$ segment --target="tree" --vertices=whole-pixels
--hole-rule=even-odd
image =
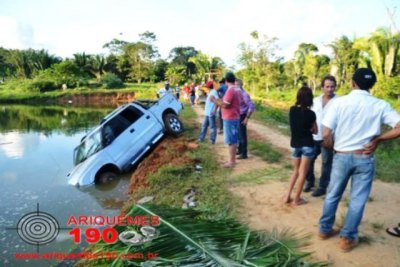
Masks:
[[[191,78],[191,75],[195,73],[196,71],[196,67],[194,63],[189,61],[189,59],[196,56],[199,52],[193,47],[175,47],[170,51],[169,58],[171,59],[171,63],[175,65],[185,66],[185,75],[187,79]]]
[[[311,43],[300,43],[297,50],[295,51],[294,58],[294,67],[295,81],[295,85],[298,85],[298,82],[304,79],[304,69],[308,55],[314,55],[317,51],[318,53],[318,47],[315,45]]]
[[[331,43],[328,46],[332,48],[334,56],[332,62],[332,74],[336,76],[338,83],[338,87],[343,86],[347,82],[351,81],[351,76],[354,71],[358,68],[360,55],[360,50],[355,47],[353,42],[347,36],[343,36],[336,39]]]
[[[276,44],[277,38],[270,38],[265,35],[260,37],[258,31],[254,31],[250,34],[252,38],[251,43],[242,43],[238,46],[241,51],[238,61],[245,66],[246,70],[242,72],[245,76],[243,78],[246,83],[250,85],[250,87],[260,90],[264,90],[268,93],[271,86],[277,86],[278,77],[274,77],[280,74],[279,61],[280,59],[276,57],[275,51],[278,49]]]
[[[309,85],[313,90],[314,93],[319,82],[323,77],[324,76],[329,73],[329,66],[330,60],[328,56],[324,55],[316,55],[308,54],[305,59],[304,72],[304,73],[308,80]]]

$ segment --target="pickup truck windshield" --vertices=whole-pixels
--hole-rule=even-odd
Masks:
[[[103,148],[102,136],[102,132],[101,129],[103,128],[99,128],[98,130],[94,132],[89,136],[75,149],[74,154],[74,161],[75,165],[76,165],[82,162],[92,155],[94,154]]]

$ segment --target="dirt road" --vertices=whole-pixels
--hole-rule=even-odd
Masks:
[[[313,252],[311,258],[313,260],[330,262],[331,266],[343,267],[352,266],[375,267],[400,267],[400,238],[392,237],[386,234],[385,228],[397,225],[400,221],[400,185],[375,181],[373,187],[370,200],[366,207],[360,230],[361,244],[352,251],[348,253],[341,252],[338,247],[340,237],[336,237],[323,241],[319,240],[316,235],[318,231],[318,222],[322,212],[323,198],[313,198],[309,193],[304,193],[304,197],[310,202],[305,205],[294,207],[283,204],[281,200],[287,185],[287,181],[267,180],[262,183],[233,183],[230,189],[241,201],[242,205],[238,211],[252,229],[263,230],[271,230],[275,228],[279,230],[291,229],[292,231],[301,235],[310,235],[310,243],[306,250]],[[264,125],[250,121],[248,128],[260,138],[270,143],[277,148],[285,151],[289,156],[289,138]],[[232,181],[239,175],[243,176],[248,173],[254,176],[255,170],[266,170],[277,167],[271,165],[252,155],[251,151],[248,159],[239,161],[231,173]],[[349,197],[347,191],[340,204],[336,217],[337,228],[343,222]],[[227,149],[223,142],[223,135],[218,135],[215,150],[222,162],[227,159]],[[201,123],[203,110],[196,106],[195,111],[199,114],[199,123]],[[287,166],[289,160],[286,156],[280,167]],[[315,166],[321,166],[318,161]]]

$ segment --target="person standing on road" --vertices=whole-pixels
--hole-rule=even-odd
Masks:
[[[351,177],[350,200],[344,223],[340,233],[341,238],[339,248],[346,253],[358,245],[358,228],[363,216],[365,205],[368,200],[372,185],[375,168],[374,152],[380,142],[400,137],[400,115],[385,101],[372,96],[369,92],[376,82],[376,74],[369,68],[360,68],[355,71],[352,78],[352,92],[333,101],[323,119],[323,145],[330,150],[333,146],[334,154],[330,184],[324,203],[322,215],[319,222],[319,239],[326,239],[338,234],[339,230],[333,229],[338,204],[346,188],[348,182]],[[383,123],[394,128],[384,133],[381,133]]]
[[[207,84],[207,86],[210,90],[207,97],[205,105],[205,113],[204,120],[202,126],[202,127],[198,140],[199,142],[203,142],[207,133],[208,128],[210,125],[210,138],[211,144],[215,144],[216,140],[217,133],[216,120],[217,105],[214,103],[216,99],[220,99],[219,98],[217,91],[212,87],[214,87],[212,82]]]
[[[323,141],[322,136],[322,126],[321,122],[326,111],[328,107],[332,100],[336,97],[335,93],[336,85],[336,80],[334,76],[328,75],[323,78],[321,85],[323,93],[321,96],[314,98],[313,105],[311,109],[315,112],[318,129],[318,133],[313,135],[314,145],[315,157],[311,160],[309,170],[306,177],[306,181],[304,189],[304,192],[309,192],[314,185],[315,181],[314,167],[315,161],[320,153],[322,156],[321,175],[319,181],[319,186],[312,194],[312,196],[317,197],[325,195],[330,180],[330,176],[332,165],[333,155],[333,151],[325,148],[321,146]]]
[[[291,133],[291,146],[293,150],[292,156],[293,172],[289,180],[289,186],[287,194],[284,196],[283,201],[287,204],[292,203],[292,205],[300,205],[308,203],[305,199],[301,198],[301,194],[311,159],[314,157],[314,147],[312,134],[317,134],[316,116],[314,112],[310,109],[313,103],[313,97],[312,90],[306,86],[302,86],[297,93],[297,99],[295,105],[290,108],[289,114],[289,118]],[[296,183],[297,185],[293,199],[290,197]]]
[[[235,76],[232,72],[228,72],[225,76],[228,88],[222,100],[220,99],[216,99],[215,102],[221,109],[223,122],[224,134],[224,141],[228,146],[229,156],[229,160],[222,167],[229,168],[233,167],[236,163],[236,153],[238,141],[238,136],[240,117],[240,103],[242,100],[240,89],[235,86]]]
[[[254,104],[250,96],[244,89],[242,80],[238,79],[236,79],[235,84],[240,90],[242,97],[242,101],[240,104],[240,120],[239,133],[238,154],[239,154],[237,159],[246,159],[248,158],[247,151],[248,153],[247,146],[247,124],[249,119],[254,111]]]

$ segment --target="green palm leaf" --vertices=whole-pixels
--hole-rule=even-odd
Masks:
[[[128,246],[121,242],[113,244],[98,243],[95,249],[96,253],[103,252],[117,252],[121,254],[131,253],[157,253],[158,257],[154,259],[143,259],[125,260],[121,257],[111,262],[112,266],[188,266],[192,267],[203,266],[225,266],[229,267],[242,266],[319,266],[323,264],[306,264],[303,259],[309,253],[299,252],[299,248],[305,245],[304,238],[293,238],[293,233],[286,231],[279,233],[275,231],[269,234],[260,232],[251,231],[246,227],[231,219],[227,219],[215,221],[204,218],[202,212],[194,210],[186,210],[137,205],[132,207],[126,216],[134,216],[147,215],[159,217],[160,225],[156,227],[160,234],[157,238],[140,246]],[[115,226],[119,233],[128,229],[135,229],[137,226]],[[85,266],[91,265],[90,261],[86,262]],[[98,266],[97,262],[92,265]]]

